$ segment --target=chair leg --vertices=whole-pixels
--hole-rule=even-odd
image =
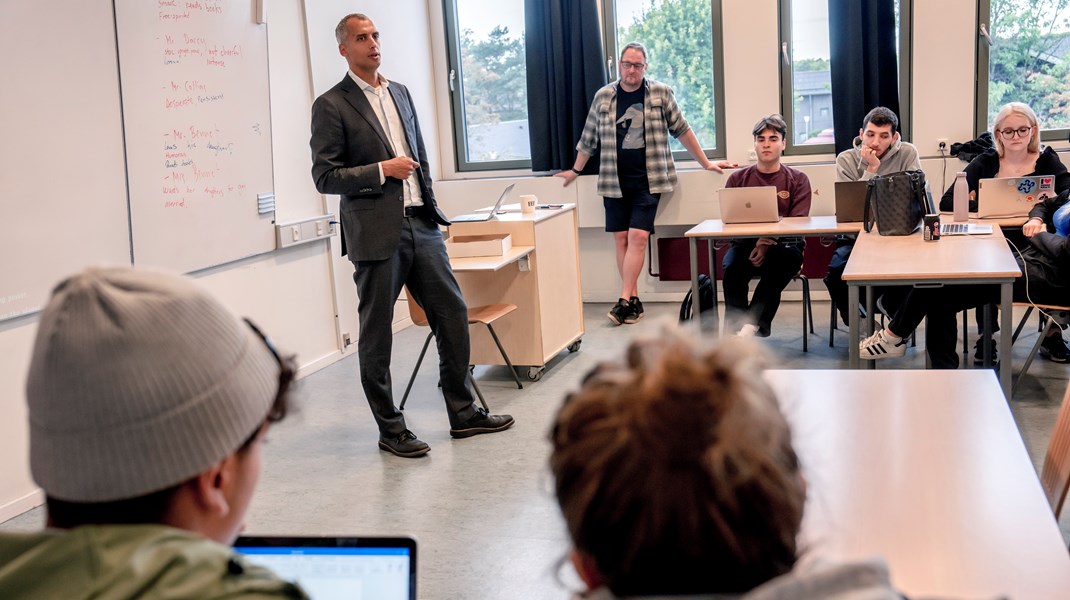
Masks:
[[[803,294],[803,329],[802,333],[803,341],[803,351],[808,353],[808,329],[811,334],[813,332],[812,315],[812,309],[810,301],[809,286],[809,280],[804,276],[799,276],[802,282]]]
[[[482,394],[480,389],[477,384],[473,373],[470,369],[468,376],[474,390],[483,408],[489,413],[489,408]]]
[[[1034,306],[1028,306],[1025,313],[1019,323],[1014,332],[1012,336],[1012,344],[1015,343],[1019,336],[1033,310]],[[1043,328],[1042,327],[1038,329],[1038,333],[1043,332]]]
[[[1043,331],[1038,334],[1037,340],[1031,349],[1025,361],[1021,370],[1012,383],[1012,398],[1015,389],[1022,378],[1028,370],[1037,353],[1048,333],[1054,327],[1058,325],[1053,321],[1049,321]],[[1010,357],[1003,357],[1004,360],[1008,360]]]
[[[513,366],[496,333],[490,323],[487,323],[487,328],[499,350],[509,369],[509,371],[513,377],[519,389],[523,389],[522,383],[519,379]]]
[[[411,375],[402,399],[399,410],[404,410],[407,399],[414,382],[415,378],[424,358],[424,357],[434,333],[429,333],[425,341],[417,362]]]

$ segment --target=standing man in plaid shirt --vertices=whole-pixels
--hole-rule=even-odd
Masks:
[[[682,115],[671,88],[663,83],[646,79],[647,53],[643,44],[632,42],[624,46],[618,65],[621,79],[602,88],[596,93],[577,147],[577,155],[573,168],[557,174],[567,186],[575,180],[593,154],[601,149],[597,190],[604,198],[607,231],[614,234],[618,270],[622,280],[620,298],[607,315],[615,325],[636,323],[643,315],[643,306],[638,297],[637,281],[643,265],[649,237],[654,230],[654,220],[661,193],[671,191],[676,181],[676,173],[669,145],[668,133],[678,139],[692,156],[704,169],[722,172],[722,167],[737,166],[727,162],[711,163],[706,157],[694,132]]]

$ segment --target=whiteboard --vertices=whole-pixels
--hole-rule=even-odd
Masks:
[[[256,24],[254,0],[114,0],[127,160],[134,264],[189,272],[275,249],[273,213],[258,214],[258,194],[273,192],[266,25]]]
[[[0,112],[0,218],[0,320],[40,310],[55,282],[89,264],[131,264],[115,30],[111,0],[70,0],[38,2],[4,0],[0,2]]]

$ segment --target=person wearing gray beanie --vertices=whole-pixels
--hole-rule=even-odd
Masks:
[[[30,433],[31,475],[47,496],[48,528],[41,533],[0,535],[0,590],[5,598],[259,597],[307,598],[299,587],[246,562],[229,547],[239,533],[261,470],[260,447],[269,425],[284,418],[296,369],[293,357],[283,358],[254,324],[238,318],[188,278],[166,273],[126,268],[90,268],[59,283],[41,314],[26,385]]]

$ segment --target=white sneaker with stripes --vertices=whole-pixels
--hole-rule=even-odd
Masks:
[[[905,355],[907,342],[906,338],[901,338],[898,342],[892,343],[885,334],[885,329],[882,328],[871,336],[862,340],[859,344],[859,354],[861,359],[866,360],[875,360],[894,357],[900,357]]]

